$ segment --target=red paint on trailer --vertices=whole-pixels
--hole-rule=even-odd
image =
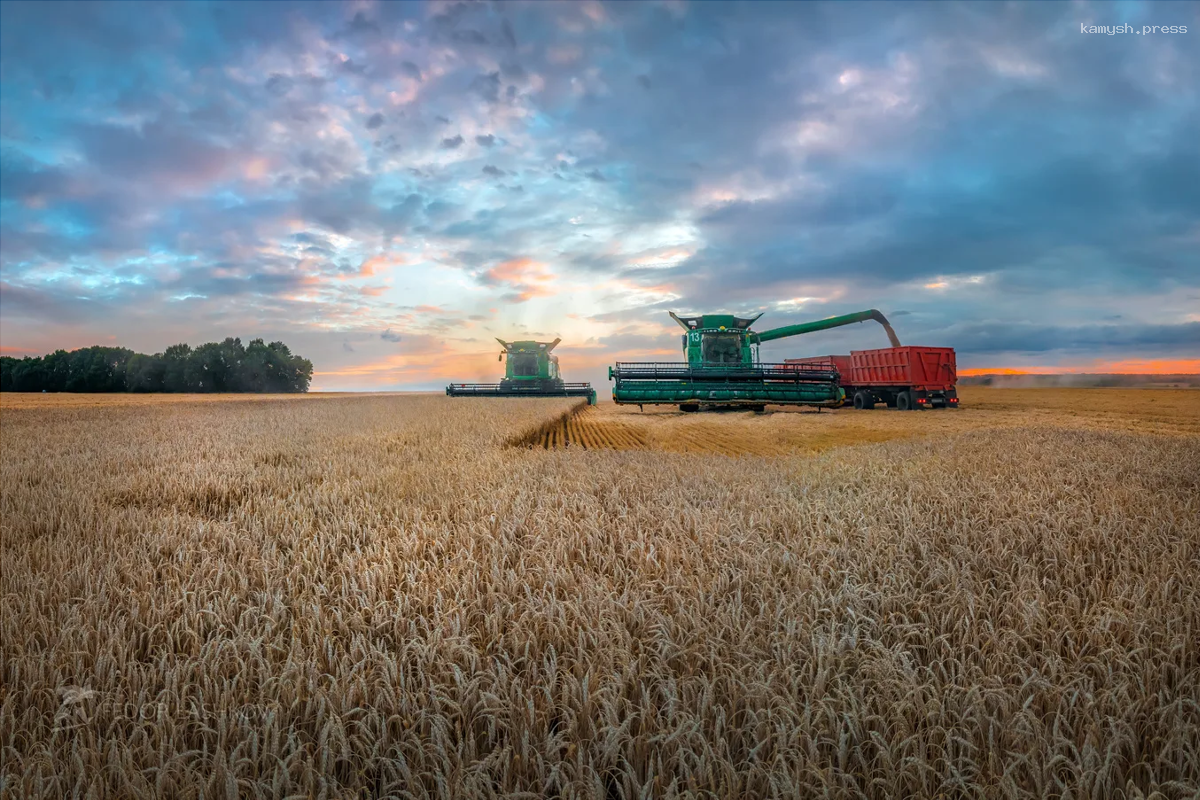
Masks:
[[[843,374],[842,385],[865,386],[904,386],[917,390],[946,390],[954,387],[956,382],[956,360],[953,348],[940,347],[904,346],[904,347],[854,351],[850,355],[851,367],[848,378]]]
[[[823,367],[835,366],[841,377],[840,384],[847,392],[858,387],[906,387],[918,390],[947,390],[956,385],[956,358],[953,348],[913,346],[896,348],[883,348],[871,350],[853,351],[848,355],[834,355],[796,359],[785,359],[785,363]]]
[[[957,376],[954,348],[913,346],[903,346],[870,350],[853,351],[848,355],[833,355],[795,359],[786,359],[784,363],[828,368],[835,367],[839,374],[839,384],[845,392],[848,401],[860,392],[868,399],[868,407],[877,401],[895,405],[901,393],[906,392],[916,407],[958,407],[955,384]]]

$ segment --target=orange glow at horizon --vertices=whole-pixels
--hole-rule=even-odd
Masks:
[[[1121,361],[1095,362],[1084,365],[1060,366],[1004,367],[958,369],[958,375],[964,377],[989,375],[1090,374],[1146,374],[1150,375],[1173,374],[1200,374],[1200,359],[1126,359]]]

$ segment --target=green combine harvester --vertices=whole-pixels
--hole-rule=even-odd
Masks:
[[[505,378],[499,384],[450,384],[446,389],[447,396],[470,397],[587,397],[590,405],[595,405],[597,400],[596,392],[589,383],[565,383],[560,376],[558,357],[550,353],[562,340],[556,339],[550,343],[531,341],[507,342],[497,339],[504,349],[497,360],[506,360]]]
[[[615,403],[643,405],[660,404],[678,405],[681,411],[693,412],[706,408],[735,407],[762,412],[766,405],[803,405],[821,407],[838,407],[844,402],[845,394],[839,383],[839,374],[832,366],[759,362],[757,346],[764,342],[875,319],[882,324],[894,346],[899,346],[895,333],[884,316],[877,309],[861,312],[758,332],[749,329],[761,314],[746,319],[726,314],[712,314],[682,318],[670,311],[670,316],[687,332],[681,337],[686,363],[618,363],[609,369],[609,378],[614,381],[613,398]]]

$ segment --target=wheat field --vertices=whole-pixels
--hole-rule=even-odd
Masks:
[[[0,626],[0,795],[5,798],[548,797],[576,798],[1197,797],[1200,774],[1200,392],[1160,390],[971,390],[960,411],[799,411],[693,415],[554,400],[497,400],[395,395],[264,398],[0,397]]]

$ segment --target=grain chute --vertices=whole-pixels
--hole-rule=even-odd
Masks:
[[[762,411],[767,404],[838,407],[844,402],[845,394],[838,384],[838,371],[831,365],[805,365],[759,362],[757,347],[763,342],[870,320],[878,321],[884,326],[893,345],[899,344],[885,317],[875,309],[821,320],[757,332],[749,328],[761,315],[745,318],[724,314],[710,314],[692,317],[680,317],[670,311],[670,315],[686,332],[681,339],[686,361],[681,363],[640,363],[620,362],[609,368],[609,378],[614,381],[613,398],[617,404],[677,404],[683,411],[698,411],[702,407],[739,407]]]
[[[505,377],[498,384],[474,384],[452,383],[445,389],[448,396],[487,397],[587,397],[590,405],[596,404],[596,393],[589,383],[566,383],[560,376],[558,357],[550,353],[562,340],[557,338],[552,342],[521,341],[509,342],[497,339],[504,349],[498,359],[506,362]]]

